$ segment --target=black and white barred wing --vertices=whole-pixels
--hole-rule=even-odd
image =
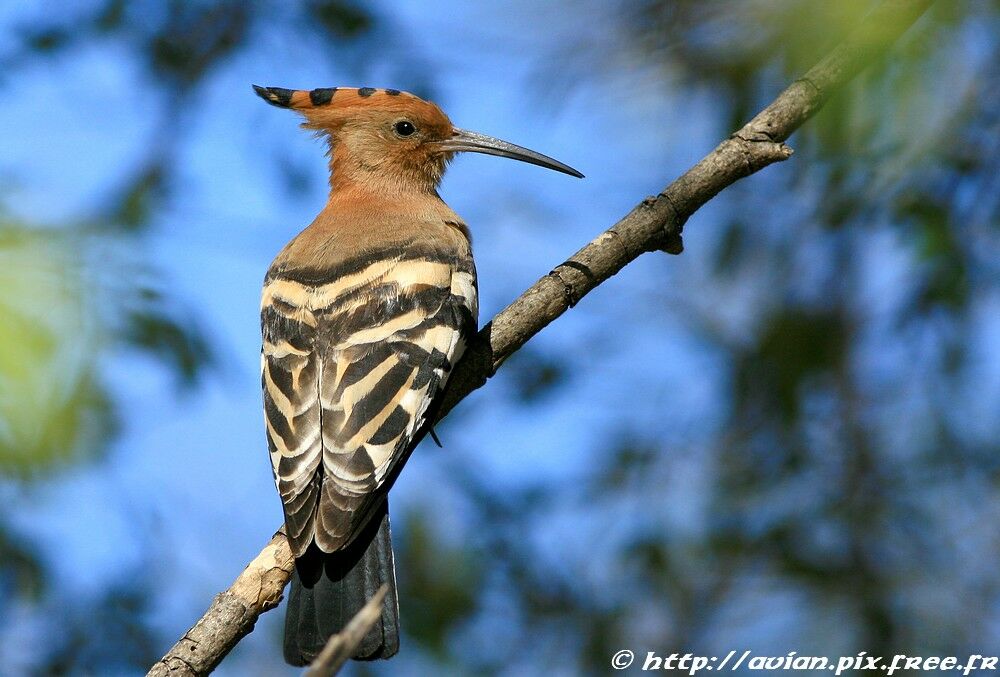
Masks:
[[[265,286],[262,313],[264,340],[262,372],[268,435],[276,483],[284,505],[288,535],[295,553],[302,553],[314,538],[323,551],[339,550],[363,526],[373,505],[372,498],[415,437],[423,432],[429,407],[441,390],[470,333],[474,331],[477,302],[474,271],[470,260],[395,259],[374,262],[356,272],[319,286],[276,276]]]

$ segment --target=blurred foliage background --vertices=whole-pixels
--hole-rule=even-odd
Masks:
[[[884,62],[857,79],[792,139],[794,158],[730,189],[691,219],[679,259],[650,255],[610,281],[523,350],[443,427],[446,450],[418,452],[393,493],[405,648],[390,665],[354,665],[352,674],[603,674],[617,649],[719,653],[746,648],[765,655],[989,654],[1000,635],[1000,165],[1000,2],[939,2]],[[589,177],[581,187],[492,161],[455,163],[444,197],[473,223],[484,296],[484,321],[538,276],[700,157],[823,55],[872,6],[870,2],[675,0],[429,5],[411,3],[78,0],[48,12],[41,2],[0,9],[0,79],[12,105],[0,118],[10,130],[0,164],[0,527],[0,662],[14,674],[135,674],[157,659],[264,543],[281,516],[269,477],[255,383],[256,295],[269,258],[318,211],[326,185],[320,147],[295,129],[295,120],[254,102],[248,83],[296,87],[373,84],[435,97],[459,124],[509,138],[578,165]],[[280,611],[269,613],[219,670],[223,674],[276,674],[280,667]]]

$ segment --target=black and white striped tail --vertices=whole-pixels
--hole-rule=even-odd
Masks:
[[[359,660],[387,659],[396,654],[399,648],[399,628],[398,605],[387,503],[385,500],[363,531],[345,548],[333,553],[323,553],[314,544],[297,560],[291,583],[284,634],[284,657],[288,663],[298,666],[309,665],[331,636],[341,631],[383,584],[388,584],[388,591],[383,603],[381,616],[358,647],[353,657]]]

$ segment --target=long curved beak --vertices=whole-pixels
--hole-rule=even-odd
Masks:
[[[514,159],[565,173],[578,178],[585,176],[575,169],[552,158],[528,149],[496,138],[473,132],[456,128],[453,135],[450,139],[440,142],[439,146],[442,150],[454,152],[475,152]]]

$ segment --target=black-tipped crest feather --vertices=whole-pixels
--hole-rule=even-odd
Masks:
[[[274,87],[264,87],[256,85],[252,85],[255,92],[268,103],[277,107],[286,108],[290,107],[293,90]]]

